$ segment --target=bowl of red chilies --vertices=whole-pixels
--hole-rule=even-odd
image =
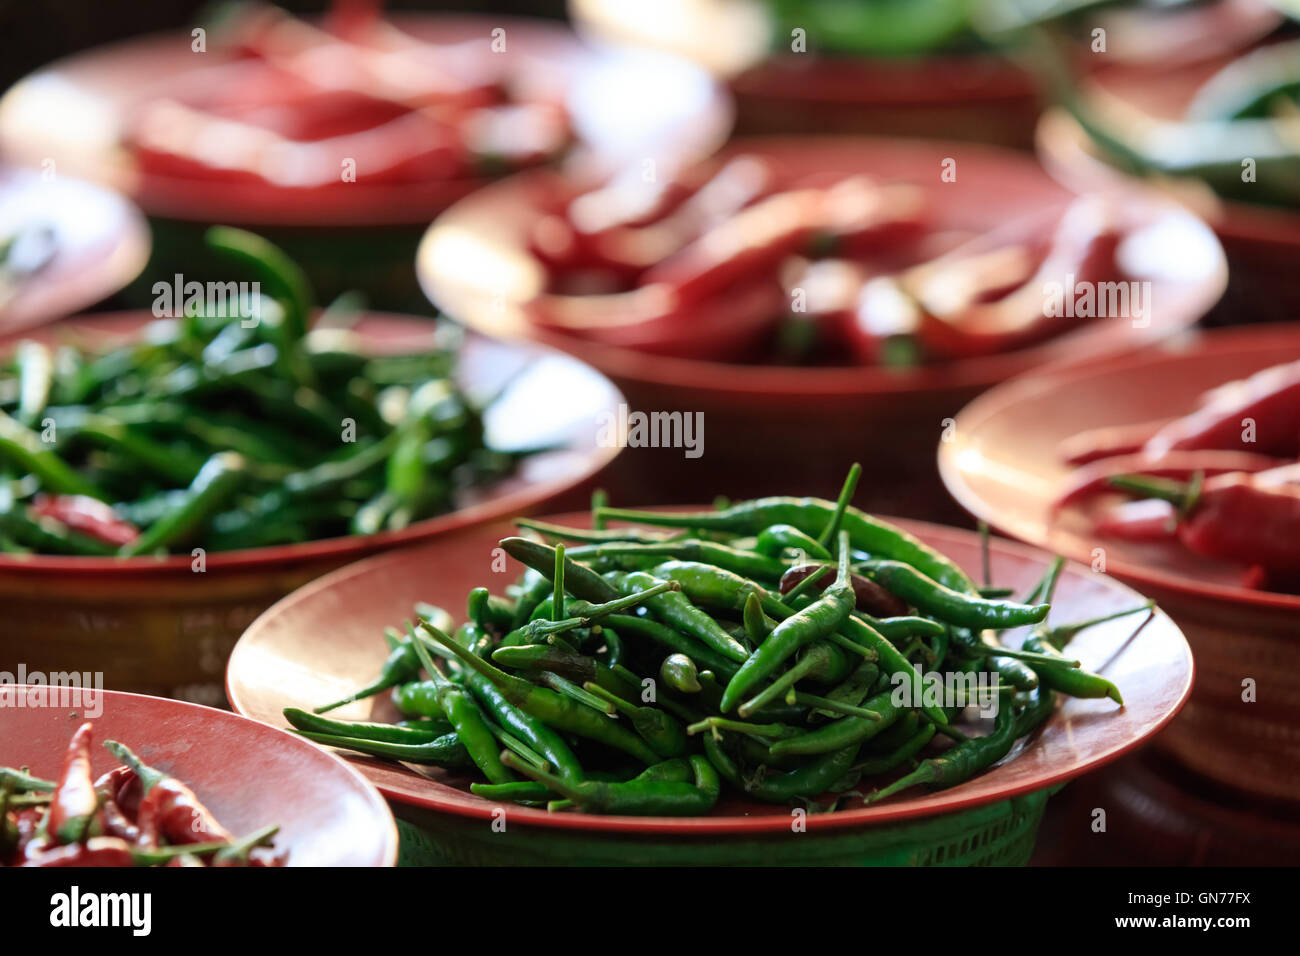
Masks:
[[[1206,226],[1175,206],[1131,198],[1117,204],[1106,194],[1074,195],[1052,181],[1029,156],[975,144],[825,137],[749,139],[709,163],[677,169],[631,169],[609,180],[579,181],[544,170],[522,174],[475,193],[444,213],[425,236],[416,265],[426,292],[450,317],[494,336],[540,340],[576,354],[617,380],[634,408],[690,408],[712,417],[715,446],[749,443],[747,428],[760,423],[773,443],[796,448],[813,433],[825,458],[864,454],[867,440],[927,436],[978,390],[1046,361],[1111,351],[1158,339],[1188,327],[1216,301],[1226,281],[1222,251]],[[844,455],[825,453],[826,433],[806,427],[811,418],[835,414]]]
[[[392,865],[397,852],[394,823],[375,789],[342,762],[290,735],[229,713],[180,702],[80,687],[5,683],[0,690],[0,866],[47,867]]]
[[[1153,349],[1090,366],[1054,366],[993,390],[958,415],[954,441],[940,447],[940,469],[951,492],[969,511],[1016,537],[1051,547],[1138,586],[1180,622],[1193,646],[1201,670],[1191,707],[1160,741],[1192,768],[1240,789],[1293,800],[1300,792],[1300,774],[1256,742],[1289,734],[1298,713],[1292,689],[1300,675],[1294,648],[1294,624],[1300,601],[1300,335],[1292,328],[1257,328],[1207,333],[1181,349]],[[1040,415],[1046,404],[1056,410],[1052,416]]]

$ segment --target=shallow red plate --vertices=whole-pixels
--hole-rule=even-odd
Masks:
[[[361,562],[315,581],[273,606],[250,627],[234,650],[227,672],[227,692],[236,711],[281,727],[284,706],[310,708],[371,680],[386,655],[382,629],[407,618],[420,599],[459,612],[468,589],[488,582],[498,594],[521,568],[514,564],[504,573],[493,573],[493,551],[499,538],[513,532],[512,525],[500,524],[464,532],[418,551]],[[1122,620],[1083,633],[1070,648],[1087,666],[1100,669],[1119,684],[1128,705],[1121,710],[1109,701],[1066,700],[1043,730],[992,770],[953,789],[808,818],[809,827],[832,828],[880,824],[958,810],[1053,786],[1116,758],[1158,732],[1179,710],[1192,687],[1192,657],[1178,628],[1159,612],[1135,641],[1128,641],[1135,622]],[[789,810],[728,795],[714,816],[687,818],[625,817],[554,813],[522,807],[512,810],[512,819],[545,827],[668,834],[693,834],[789,831]],[[393,801],[464,816],[489,819],[496,805],[467,793],[468,779],[431,769],[428,776],[396,764],[350,754],[348,758]],[[1140,596],[1112,579],[1072,565],[1063,574],[1056,594],[1058,620],[1080,619],[1138,604]],[[1021,590],[1037,580],[1048,561],[1044,553],[997,540],[991,549],[994,581]],[[980,542],[975,534],[917,522],[899,523],[971,570],[980,565]],[[388,719],[393,711],[383,694],[378,700],[359,702],[339,711],[341,717]],[[586,513],[559,516],[549,520],[577,525],[586,522]]]
[[[951,494],[971,513],[1009,535],[1089,563],[1095,548],[1104,547],[1107,572],[1142,587],[1260,607],[1300,611],[1300,597],[1241,588],[1242,566],[1201,558],[1182,548],[1095,538],[1082,515],[1068,509],[1054,523],[1049,510],[1071,470],[1058,459],[1058,443],[1086,429],[1138,423],[1185,414],[1194,409],[1197,397],[1210,388],[1300,356],[1300,329],[1293,325],[1218,330],[1171,342],[1167,345],[1079,366],[1065,364],[1049,367],[984,393],[957,416],[952,440],[939,444],[939,471]]]
[[[37,776],[56,780],[71,735],[85,719],[95,722],[92,772],[97,776],[119,764],[102,746],[104,739],[119,739],[148,763],[186,782],[222,824],[239,836],[272,824],[281,825],[274,846],[288,850],[289,866],[393,866],[397,857],[397,832],[391,813],[378,791],[351,766],[300,738],[228,712],[176,701],[111,691],[88,692],[83,698],[44,707],[15,706],[27,690],[54,693],[49,687],[32,688],[10,684],[4,688],[6,705],[0,708],[0,766],[28,765]]]
[[[131,202],[103,188],[59,175],[58,165],[47,167],[50,175],[0,166],[0,237],[8,238],[20,229],[47,228],[52,232],[52,254],[42,267],[6,289],[7,281],[0,278],[0,332],[7,332],[62,317],[97,303],[123,288],[142,271],[150,253],[150,235],[143,217]]]
[[[1117,350],[1162,338],[1190,326],[1218,300],[1227,279],[1222,250],[1205,224],[1173,206],[1133,199],[1128,204],[1140,233],[1125,243],[1140,271],[1132,278],[1149,280],[1159,309],[1147,328],[1137,329],[1128,318],[1100,319],[1039,345],[998,355],[901,370],[878,367],[796,367],[728,364],[646,354],[543,329],[527,319],[520,308],[542,288],[545,269],[527,247],[526,234],[541,213],[536,202],[552,173],[538,171],[522,174],[485,188],[457,203],[434,222],[421,243],[416,268],[429,299],[451,317],[495,338],[531,338],[567,350],[621,381],[671,388],[682,400],[703,396],[722,397],[735,404],[748,403],[756,392],[795,400],[808,396],[868,397],[886,394],[939,394],[986,386],[1049,360]],[[731,144],[725,154],[750,154],[767,158],[785,179],[821,173],[870,175],[883,181],[914,183],[929,192],[936,216],[935,229],[982,231],[1019,216],[1066,203],[1073,195],[1053,181],[1030,156],[977,144],[848,137],[759,137]],[[944,184],[939,175],[945,158],[955,159],[958,180]]]
[[[1216,197],[1202,182],[1190,179],[1145,183],[1114,167],[1097,150],[1089,136],[1075,120],[1059,108],[1044,113],[1036,134],[1036,147],[1046,169],[1068,187],[1079,190],[1148,187],[1162,189],[1204,218],[1231,248],[1238,243],[1277,248],[1273,255],[1294,255],[1300,248],[1300,211]],[[1081,95],[1087,96],[1090,89],[1103,91],[1148,116],[1168,120],[1181,118],[1197,89],[1230,61],[1221,58],[1174,69],[1119,68],[1103,71],[1086,80]]]
[[[605,378],[570,357],[532,345],[499,343],[474,335],[467,336],[458,359],[457,379],[469,396],[481,399],[497,396],[484,420],[487,442],[502,450],[539,448],[546,449],[522,459],[513,476],[466,492],[461,508],[413,523],[403,530],[217,553],[207,556],[207,571],[278,565],[305,560],[333,560],[336,564],[379,550],[409,544],[440,533],[521,512],[578,485],[598,472],[618,454],[619,447],[601,445],[594,439],[601,422],[616,411],[622,396]],[[0,338],[0,355],[25,338],[51,343],[72,342],[97,350],[127,343],[156,317],[144,312],[121,312],[76,318],[24,334]],[[192,579],[190,555],[127,558],[0,554],[0,569],[40,572],[60,570],[103,573],[172,570]],[[438,326],[426,319],[373,312],[351,327],[373,354],[418,352],[436,347]]]
[[[356,182],[332,192],[325,203],[318,192],[226,183],[217,191],[208,183],[154,176],[141,180],[120,143],[122,118],[134,104],[163,89],[174,79],[211,61],[192,51],[189,31],[137,38],[63,59],[17,83],[0,102],[0,144],[9,157],[34,166],[49,157],[85,176],[110,183],[137,197],[147,213],[188,220],[291,225],[386,225],[423,223],[451,202],[487,181],[477,178],[397,185]],[[570,161],[584,168],[594,165],[608,171],[648,157],[695,157],[707,155],[726,137],[733,116],[725,93],[700,67],[667,55],[633,50],[598,50],[582,45],[564,25],[514,18],[392,13],[391,19],[411,34],[437,43],[457,43],[482,37],[486,56],[494,29],[506,30],[506,56],[518,57],[521,69],[565,90],[572,124],[582,145]]]

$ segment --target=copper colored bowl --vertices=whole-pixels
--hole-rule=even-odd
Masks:
[[[103,686],[225,706],[221,682],[226,660],[240,634],[261,611],[300,585],[363,556],[423,542],[441,534],[516,513],[535,511],[582,486],[618,453],[595,440],[599,421],[619,405],[621,395],[605,378],[574,359],[536,345],[505,345],[470,335],[462,348],[457,374],[468,394],[485,398],[510,385],[485,419],[489,437],[502,447],[553,447],[525,459],[512,477],[474,491],[457,510],[415,523],[401,531],[210,554],[200,574],[188,555],[129,559],[0,554],[0,604],[4,609],[4,626],[0,628],[0,671],[103,673]],[[130,312],[82,318],[49,326],[29,336],[52,342],[75,335],[79,341],[106,345],[128,338],[153,317],[148,313]],[[411,351],[430,348],[434,325],[426,320],[374,313],[354,328],[377,351]],[[14,337],[0,340],[0,351],[14,344]]]
[[[1295,327],[1265,326],[1202,333],[1196,339],[1084,365],[1053,365],[999,387],[980,397],[957,416],[953,440],[940,445],[939,463],[944,482],[965,509],[1007,534],[1086,562],[1104,552],[1105,572],[1140,589],[1177,620],[1194,652],[1199,676],[1193,695],[1180,717],[1155,743],[1187,767],[1227,787],[1268,798],[1300,801],[1300,645],[1296,638],[1300,596],[1252,590],[1241,586],[1242,567],[1200,558],[1180,548],[1095,538],[1086,519],[1068,509],[1053,522],[1050,508],[1069,472],[1055,453],[1062,440],[1088,428],[1137,423],[1185,414],[1204,390],[1300,355],[1300,331]]]

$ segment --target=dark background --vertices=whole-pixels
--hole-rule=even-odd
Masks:
[[[144,33],[191,27],[215,4],[201,0],[0,0],[0,50],[0,89],[6,88],[29,72],[60,57],[92,47]],[[436,10],[542,16],[564,18],[565,0],[511,0],[431,2],[391,0],[383,5],[390,10]],[[297,13],[323,12],[329,4],[324,0],[284,0],[276,5]]]

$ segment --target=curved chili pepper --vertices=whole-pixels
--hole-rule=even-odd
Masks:
[[[568,699],[555,692],[509,675],[461,647],[445,635],[421,621],[421,627],[471,669],[479,672],[496,686],[510,703],[556,729],[599,741],[622,751],[649,765],[659,762],[658,756],[633,734],[590,708]]]
[[[747,717],[785,694],[799,681],[807,679],[822,683],[831,683],[842,679],[849,673],[851,666],[848,658],[840,648],[828,642],[818,642],[809,645],[804,649],[798,661],[777,677],[759,693],[740,705],[737,712],[743,717]]]
[[[1163,425],[1143,446],[1143,453],[1152,458],[1159,458],[1168,452],[1215,449],[1240,450],[1243,443],[1244,420],[1251,419],[1255,425],[1254,443],[1258,454],[1294,459],[1300,452],[1300,360],[1264,369],[1242,380],[1228,383],[1207,392],[1198,411]]]
[[[670,591],[651,598],[644,603],[652,615],[668,625],[692,637],[731,660],[741,664],[749,657],[748,652],[709,615],[695,606],[687,596],[678,591]],[[643,593],[659,581],[653,574],[642,572],[624,574],[609,573],[604,577],[625,594]]]
[[[585,811],[637,815],[698,815],[709,812],[716,803],[720,792],[720,783],[717,773],[706,759],[696,754],[688,758],[694,780],[689,783],[670,780],[636,778],[626,783],[608,783],[596,781],[570,781],[530,766],[506,751],[500,757],[509,766],[562,794]]]
[[[89,835],[98,807],[98,800],[90,769],[90,746],[93,735],[93,723],[85,722],[74,732],[67,749],[60,777],[52,798],[46,828],[50,835],[61,844],[84,842]]]
[[[1058,457],[1067,464],[1078,466],[1088,464],[1099,459],[1137,454],[1156,432],[1167,423],[1167,418],[1157,421],[1092,429],[1078,433],[1062,441],[1057,449]]]
[[[51,518],[74,531],[118,547],[128,544],[138,536],[140,530],[132,524],[118,518],[112,508],[98,499],[75,495],[55,495],[37,494],[29,507],[29,513],[38,518]]]
[[[113,836],[96,836],[88,839],[83,843],[76,842],[42,851],[30,857],[19,865],[25,867],[130,867],[136,864],[133,848],[126,840]]]
[[[1009,628],[1037,623],[1047,615],[1050,606],[1045,604],[1027,605],[1005,600],[992,600],[952,590],[928,578],[913,567],[898,561],[870,560],[855,566],[884,588],[925,612],[942,618],[955,626],[974,629]]]
[[[143,837],[155,832],[174,844],[191,844],[232,840],[232,836],[213,816],[189,787],[174,777],[147,765],[124,745],[110,739],[103,744],[114,756],[133,770],[140,779],[144,794],[137,815],[137,824]]]
[[[1095,461],[1076,470],[1070,477],[1067,487],[1053,502],[1053,509],[1057,510],[1102,492],[1114,490],[1110,483],[1110,478],[1127,475],[1143,475],[1165,478],[1189,479],[1197,473],[1210,477],[1230,472],[1260,472],[1283,464],[1278,459],[1259,454],[1235,450],[1204,449],[1192,451],[1172,450],[1152,459],[1146,453],[1110,457]]]
[[[781,664],[801,647],[831,635],[842,627],[848,619],[856,599],[849,577],[849,535],[847,530],[840,535],[838,568],[835,583],[828,587],[819,599],[779,623],[727,684],[719,707],[725,714],[740,703],[750,689],[770,676]]]
[[[855,609],[876,617],[896,617],[906,615],[909,609],[907,603],[869,578],[853,573],[851,579],[856,598]],[[793,587],[824,566],[818,565],[791,566],[781,578],[780,591],[784,595]],[[829,582],[818,589],[823,591]]]
[[[770,747],[774,756],[821,754],[838,751],[849,746],[863,743],[890,727],[905,711],[894,702],[893,688],[866,701],[864,708],[874,714],[876,719],[854,716],[847,716],[805,733],[774,742]]]
[[[1190,486],[1180,483],[1137,477],[1111,480],[1117,488],[1171,501],[1183,514],[1178,526],[1178,538],[1193,552],[1208,557],[1239,561],[1282,571],[1300,571],[1300,465],[1289,465],[1253,474],[1229,473],[1207,480],[1195,496]]]

